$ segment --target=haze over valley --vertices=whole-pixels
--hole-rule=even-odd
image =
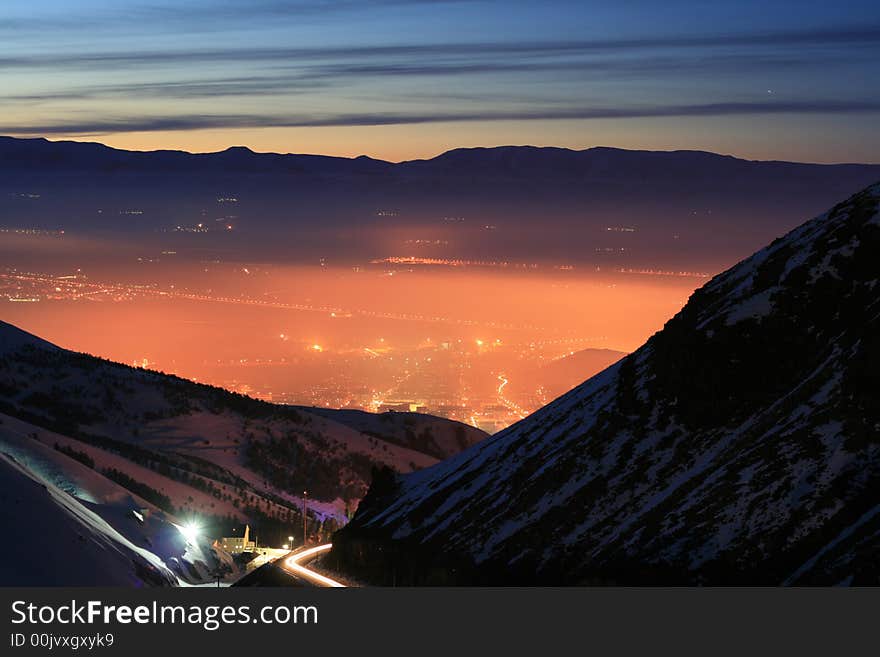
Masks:
[[[704,153],[512,148],[458,150],[431,160],[394,164],[372,160],[257,154],[243,148],[199,156],[173,152],[134,153],[88,144],[6,139],[0,143],[3,159],[0,292],[4,319],[67,348],[216,385],[268,401],[335,408],[419,411],[461,421],[493,433],[524,417],[639,346],[684,304],[694,289],[750,251],[880,173],[880,166],[830,166],[751,162]]]

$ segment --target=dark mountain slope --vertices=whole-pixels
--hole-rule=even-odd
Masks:
[[[336,565],[383,583],[463,582],[467,583],[880,584],[880,185],[874,185],[800,227],[708,283],[694,294],[687,305],[639,350],[507,430],[434,467],[402,478],[382,472],[351,523],[333,538]]]
[[[327,409],[315,407],[302,407],[303,411],[323,416],[350,427],[362,433],[442,459],[455,455],[485,437],[484,433],[470,425],[452,420],[437,422],[434,416],[411,412],[387,412],[379,414],[359,410],[343,409]]]

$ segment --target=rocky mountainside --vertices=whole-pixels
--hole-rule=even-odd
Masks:
[[[801,226],[709,282],[642,348],[507,430],[434,467],[403,477],[381,471],[352,522],[334,537],[333,559],[338,567],[380,583],[616,584],[880,584],[880,185],[874,185]]]

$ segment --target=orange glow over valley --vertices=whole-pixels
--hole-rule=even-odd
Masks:
[[[275,402],[379,411],[412,410],[458,419],[493,432],[513,423],[640,345],[684,304],[692,291],[706,281],[701,273],[594,271],[573,268],[459,267],[418,267],[406,259],[366,262],[361,266],[274,266],[216,261],[179,263],[167,257],[51,271],[9,267],[0,271],[0,301],[3,319],[65,347],[137,366],[164,371]]]

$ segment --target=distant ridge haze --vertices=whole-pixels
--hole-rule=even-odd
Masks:
[[[14,168],[22,163],[8,158],[20,157],[51,156],[51,163],[59,163],[70,157],[82,164],[89,155],[120,158],[133,162],[137,159],[155,158],[156,162],[166,162],[174,158],[184,161],[188,155],[191,162],[207,162],[211,156],[223,156],[223,161],[251,159],[260,159],[277,164],[284,158],[303,158],[313,161],[356,162],[360,165],[414,165],[422,163],[457,164],[479,158],[483,161],[508,162],[522,156],[536,158],[541,164],[579,156],[622,153],[660,157],[673,154],[683,157],[707,161],[720,160],[768,164],[800,164],[808,166],[873,166],[880,169],[880,164],[864,164],[856,162],[824,163],[800,162],[774,159],[766,160],[746,158],[698,149],[632,149],[598,145],[581,149],[556,146],[517,145],[460,147],[447,150],[433,156],[395,161],[386,160],[366,154],[350,157],[312,153],[281,152],[256,150],[246,145],[233,145],[217,151],[190,151],[178,149],[139,150],[115,148],[99,142],[76,140],[52,140],[41,137],[25,138],[0,135],[0,151],[4,156],[0,166]]]
[[[636,151],[599,147],[579,151],[562,148],[518,146],[455,149],[430,159],[391,163],[363,156],[355,158],[254,152],[244,146],[213,153],[188,153],[181,151],[124,151],[93,143],[2,137],[0,141],[0,214],[6,222],[41,228],[62,229],[79,236],[139,236],[137,244],[171,245],[182,254],[187,247],[222,252],[226,258],[284,260],[307,257],[319,250],[323,256],[348,262],[391,256],[420,256],[575,264],[605,269],[650,268],[717,271],[792,228],[799,220],[880,179],[880,165],[856,164],[831,165],[749,160],[699,151]],[[193,238],[168,233],[205,222],[213,230],[226,225],[227,218],[234,237],[217,232]],[[606,230],[621,227],[637,229],[625,235]],[[441,247],[413,247],[418,239]],[[443,220],[450,217],[462,220],[451,225]],[[234,206],[219,200],[233,196]]]

